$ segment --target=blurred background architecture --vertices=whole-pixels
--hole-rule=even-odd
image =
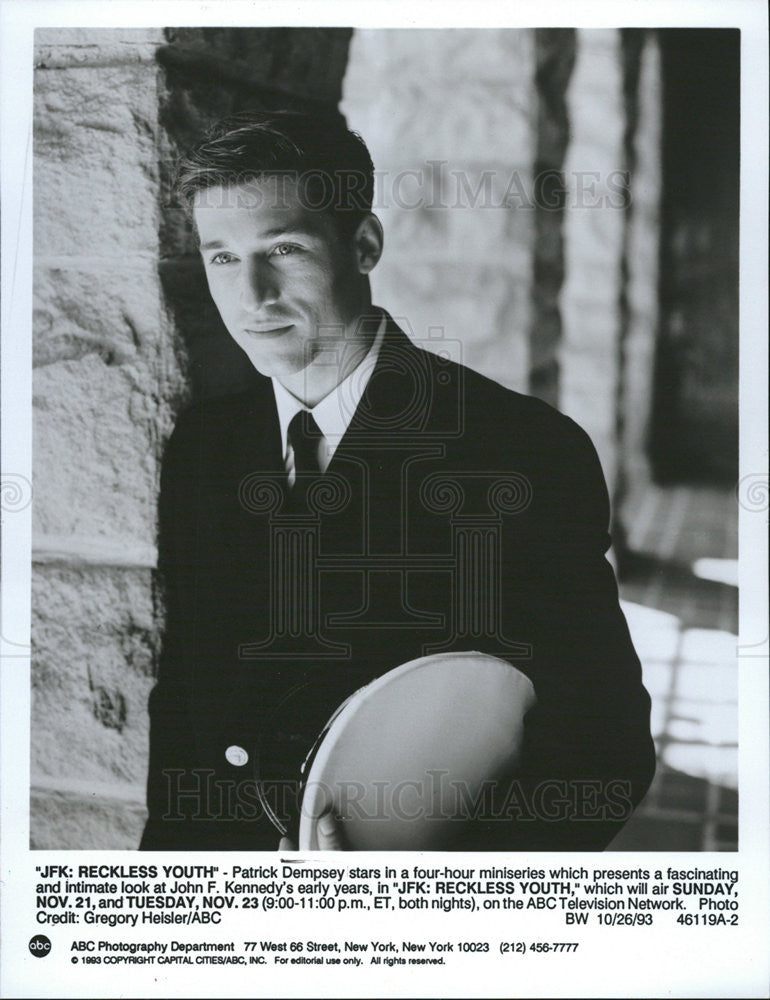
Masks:
[[[660,770],[645,802],[612,847],[621,850],[734,850],[737,843],[737,548],[739,31],[727,30],[515,30],[171,29],[38,30],[36,42],[35,127],[35,231],[32,846],[39,848],[134,848],[143,825],[148,702],[163,616],[154,587],[156,494],[162,449],[178,410],[190,399],[242,388],[251,368],[223,329],[209,298],[188,223],[171,192],[174,160],[212,121],[232,111],[262,106],[336,110],[367,140],[377,169],[376,209],[386,228],[386,254],[373,276],[374,296],[426,347],[445,351],[512,388],[542,396],[584,425],[599,450],[614,502],[614,552],[624,603],[653,701]]]

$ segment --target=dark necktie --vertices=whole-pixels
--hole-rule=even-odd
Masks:
[[[291,509],[298,510],[307,510],[307,493],[310,486],[322,474],[318,458],[319,445],[323,435],[310,411],[301,410],[296,413],[290,422],[288,429],[288,439],[294,454],[295,481],[289,492]]]

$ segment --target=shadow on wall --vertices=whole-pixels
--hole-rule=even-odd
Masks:
[[[656,365],[651,448],[656,475],[664,481],[716,481],[734,484],[738,477],[739,217],[740,177],[740,32],[736,29],[672,29],[660,31],[663,87],[663,188],[660,269],[661,318]]]

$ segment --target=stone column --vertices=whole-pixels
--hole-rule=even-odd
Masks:
[[[158,72],[154,54],[163,40],[161,31],[39,30],[36,37],[35,116],[34,441],[33,588],[32,845],[36,847],[133,847],[141,825],[147,742],[147,705],[158,635],[151,579],[156,554],[154,509],[159,445],[170,424],[169,402],[182,387],[158,276]]]
[[[597,448],[611,491],[615,480],[617,460],[616,413],[618,386],[618,340],[620,329],[620,299],[623,277],[621,269],[626,203],[622,174],[625,167],[624,135],[625,121],[620,33],[614,29],[588,29],[578,31],[575,67],[566,96],[571,137],[565,162],[566,206],[564,222],[565,279],[561,299],[563,332],[560,353],[559,408],[577,421],[588,432]]]
[[[646,432],[650,409],[654,344],[657,333],[657,259],[659,234],[658,211],[660,194],[659,137],[660,95],[659,66],[654,35],[610,29],[578,30],[576,65],[567,93],[570,140],[565,164],[566,206],[564,217],[565,280],[561,300],[563,333],[560,349],[559,407],[584,427],[598,448],[611,496],[619,500],[626,490],[625,481],[642,484],[646,473]]]

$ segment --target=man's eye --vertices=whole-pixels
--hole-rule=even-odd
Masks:
[[[272,254],[275,256],[286,256],[296,252],[297,247],[291,244],[279,244],[273,249]]]
[[[211,257],[210,264],[219,265],[230,263],[236,259],[232,254],[225,252],[220,252]]]

